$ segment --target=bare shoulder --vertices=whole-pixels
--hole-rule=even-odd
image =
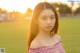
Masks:
[[[55,34],[56,39],[59,41],[61,41],[61,36],[57,34]]]
[[[35,38],[31,43],[30,48],[38,48],[40,44],[39,43]]]

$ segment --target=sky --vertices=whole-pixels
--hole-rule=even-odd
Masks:
[[[46,1],[51,2],[63,2],[67,3],[65,2],[70,3],[66,0],[0,0],[0,8],[2,8],[8,10],[9,12],[14,10],[19,11],[23,13],[25,12],[27,8],[29,8],[34,9],[35,5],[39,3],[40,2]]]

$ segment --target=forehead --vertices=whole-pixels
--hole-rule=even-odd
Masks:
[[[44,9],[40,14],[39,16],[55,16],[55,13],[50,9]]]

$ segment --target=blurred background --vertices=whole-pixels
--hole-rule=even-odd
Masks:
[[[66,53],[79,53],[80,51],[80,41],[79,43],[80,39],[80,0],[0,0],[0,48],[5,48],[5,53],[27,53],[26,44],[26,37],[29,30],[29,28],[32,16],[33,11],[35,6],[40,2],[44,2],[44,1],[52,3],[50,4],[53,5],[57,11],[57,12],[59,16],[59,33],[62,38],[63,44],[63,46],[66,51]]]

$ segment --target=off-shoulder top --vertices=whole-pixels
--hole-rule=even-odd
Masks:
[[[66,53],[63,47],[62,46],[62,41],[60,41],[54,45],[50,46],[45,46],[37,48],[29,48],[29,53]]]

